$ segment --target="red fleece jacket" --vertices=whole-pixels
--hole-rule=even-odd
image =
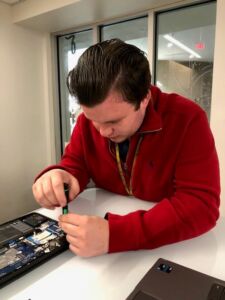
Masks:
[[[198,236],[214,227],[219,216],[219,205],[220,185],[218,160],[213,137],[204,111],[192,101],[175,94],[167,94],[160,91],[157,87],[151,86],[152,100],[147,109],[144,120],[140,128],[130,139],[130,144],[126,162],[126,178],[128,185],[131,179],[132,191],[134,196],[141,199],[158,203],[148,211],[138,210],[123,216],[107,213],[110,231],[109,252],[133,250],[146,248],[150,249]],[[73,132],[70,141],[60,163],[44,170],[41,174],[52,168],[62,168],[68,171],[78,179],[82,192],[91,177],[97,186],[118,194],[127,195],[118,170],[115,152],[115,145],[106,138],[102,137],[89,120],[81,113]],[[131,171],[135,152],[138,142],[143,137],[139,149],[131,178]]]

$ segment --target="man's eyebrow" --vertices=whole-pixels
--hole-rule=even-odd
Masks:
[[[124,119],[126,117],[124,116],[122,117],[120,117],[116,119],[104,121],[99,123],[106,124],[115,123],[120,121]],[[93,122],[100,122],[95,120],[94,120],[90,118],[85,114],[85,117],[89,120]]]
[[[112,120],[105,121],[104,123],[107,124],[112,123],[116,123],[122,120],[124,117],[120,117],[120,118]]]

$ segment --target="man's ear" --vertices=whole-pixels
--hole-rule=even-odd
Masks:
[[[142,99],[141,106],[145,108],[146,108],[149,103],[151,99],[151,90],[149,89],[147,94],[143,100]]]

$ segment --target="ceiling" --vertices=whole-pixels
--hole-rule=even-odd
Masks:
[[[22,25],[31,29],[54,33],[88,24],[92,24],[99,22],[125,16],[139,14],[152,8],[163,8],[170,3],[179,5],[182,1],[178,0],[128,0],[124,1],[118,0],[76,0],[74,4],[68,5],[59,9],[54,9],[31,16],[27,13],[29,10],[29,1],[35,2],[31,0],[0,0],[0,1],[12,6],[15,13],[20,7],[24,13],[24,18],[16,21],[17,25]],[[175,45],[168,47],[168,41],[163,37],[166,33],[177,39],[185,45],[198,52],[200,52],[202,61],[213,61],[213,42],[215,31],[215,15],[211,10],[210,4],[202,14],[198,6],[194,9],[186,9],[177,14],[177,11],[162,14],[163,20],[158,19],[158,34],[159,38],[158,43],[159,50],[158,59],[162,60],[166,59],[187,60],[190,54],[184,51]],[[143,34],[143,38],[147,36],[145,32],[145,26],[139,26],[136,28],[123,28],[120,32],[121,38],[125,37],[124,40],[129,40],[129,34],[134,35],[134,31],[138,31],[137,34],[140,38]],[[204,42],[204,49],[196,49],[196,45],[200,42]],[[190,0],[190,2],[198,2],[198,0]],[[50,2],[54,0],[46,0]],[[216,3],[214,8],[216,10]]]
[[[181,4],[184,0],[126,0],[123,1],[119,0],[83,0],[65,1],[65,3],[71,3],[57,8],[53,6],[54,0],[46,0],[46,10],[38,10],[38,0],[26,0],[13,6],[13,14],[15,23],[37,30],[50,32],[52,33],[66,30],[71,28],[75,28],[85,26],[88,24],[98,23],[106,20],[110,20],[127,17],[139,14],[143,14],[152,9],[164,9],[166,5],[173,3],[175,6]],[[37,9],[37,14],[33,13],[29,15],[30,7],[32,8],[34,5]],[[184,2],[197,2],[200,0],[188,0]],[[43,0],[39,2],[44,6],[44,1]],[[61,1],[55,1],[58,3]],[[51,7],[51,9],[47,8]]]
[[[25,0],[0,0],[0,2],[10,5],[13,5],[23,1]]]

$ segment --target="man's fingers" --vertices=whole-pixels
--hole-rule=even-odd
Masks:
[[[78,195],[80,191],[80,187],[78,182],[76,178],[72,176],[71,177],[70,175],[69,180],[67,183],[69,184],[69,198],[71,202],[77,195]]]
[[[42,185],[43,184],[34,184],[32,188],[34,196],[39,204],[43,207],[50,209],[54,208],[53,207],[48,201],[45,197],[43,192]]]
[[[42,188],[45,200],[48,204],[50,206],[54,207],[59,205],[59,204],[55,195],[53,187],[51,182],[51,178],[49,177],[47,177],[42,183]]]
[[[67,202],[64,190],[64,183],[61,177],[59,176],[54,176],[51,178],[51,182],[54,193],[58,204],[62,207],[66,205],[67,203]]]
[[[59,225],[66,234],[67,235],[67,239],[71,247],[70,248],[73,252],[80,256],[86,257],[99,255],[105,253],[107,253],[108,249],[109,233],[109,228],[108,221],[102,218],[95,216],[79,215],[72,213],[64,215],[59,216]]]
[[[78,238],[82,237],[81,236],[81,230],[79,226],[73,225],[68,223],[60,222],[59,221],[59,225],[63,231],[67,234],[70,234],[68,235]]]
[[[79,248],[79,244],[80,240],[76,237],[73,236],[69,234],[68,235],[67,233],[66,238],[68,242],[69,243],[77,247],[78,248]]]
[[[90,218],[90,216],[76,214],[74,213],[70,213],[68,214],[59,216],[59,221],[61,221],[61,222],[70,224],[78,226],[80,225],[88,222],[88,218]]]
[[[75,255],[80,255],[80,249],[77,247],[71,244],[70,243],[69,248]]]
[[[62,183],[65,183],[69,185],[69,200],[72,201],[79,192],[80,191],[79,184],[76,178],[75,178],[70,174],[67,172],[61,170],[61,172],[59,172],[56,174],[57,175],[52,177],[52,185],[58,202],[62,207],[66,205],[67,203],[67,201],[64,190],[64,184]]]
[[[74,254],[79,256],[82,257],[86,257],[86,258],[91,256],[93,255],[90,255],[87,251],[83,251],[83,249],[78,246],[71,244],[69,244],[69,248]]]
[[[60,169],[54,169],[47,172],[40,177],[35,183],[32,188],[34,196],[38,203],[42,206],[46,208],[52,208],[58,206],[64,207],[67,203],[67,200],[65,194],[64,187],[64,183],[67,183],[69,186],[69,194],[70,200],[73,200],[80,190],[79,184],[77,179],[68,172],[64,170]]]

